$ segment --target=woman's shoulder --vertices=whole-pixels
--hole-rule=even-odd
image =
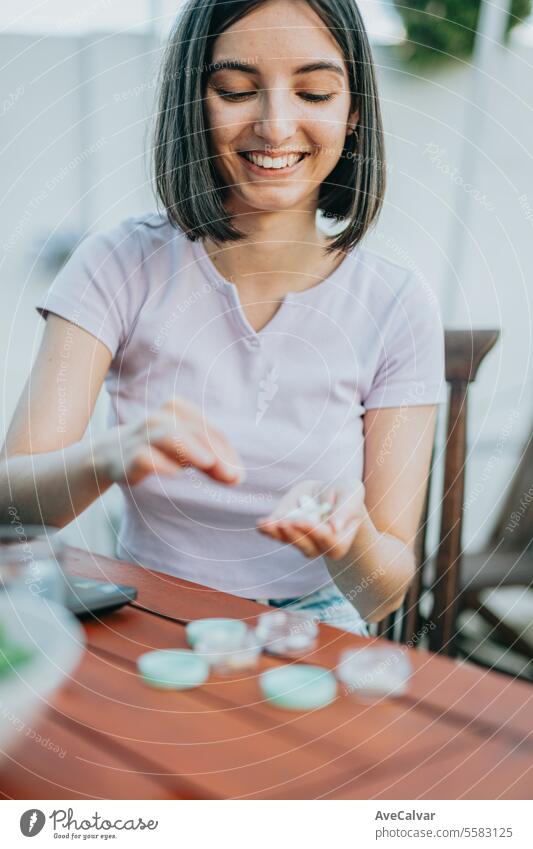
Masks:
[[[183,232],[171,224],[166,215],[155,212],[125,217],[109,227],[96,226],[78,245],[64,270],[64,275],[79,275],[83,270],[94,279],[109,276],[115,285],[141,294],[149,289],[155,280],[165,274],[169,276],[178,270],[183,252],[178,247],[182,241],[187,241]]]
[[[401,290],[411,275],[411,270],[404,265],[389,258],[378,251],[365,245],[356,249],[355,253],[360,273],[365,274],[376,283],[382,282],[391,292],[397,292]]]
[[[165,243],[169,243],[183,235],[182,231],[172,225],[166,215],[156,212],[145,212],[147,213],[127,217],[106,228],[98,227],[88,236],[87,240],[107,246],[129,258],[139,253],[140,248],[146,255],[146,249],[153,245],[159,247]]]
[[[386,309],[390,308],[407,300],[431,303],[434,307],[438,307],[438,300],[436,292],[422,270],[414,261],[408,260],[408,264],[395,261],[375,250],[364,246],[355,251],[359,278],[364,280],[369,298],[377,301]]]

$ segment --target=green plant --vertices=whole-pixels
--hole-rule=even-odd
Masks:
[[[407,41],[397,48],[401,56],[408,61],[420,65],[433,64],[454,59],[469,59],[472,53],[479,14],[481,0],[393,0],[403,20],[407,33]],[[507,36],[511,29],[531,14],[533,0],[513,0],[507,26]]]

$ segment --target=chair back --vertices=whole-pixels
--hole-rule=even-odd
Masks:
[[[488,546],[489,550],[497,549],[502,552],[520,552],[533,547],[533,434],[531,432],[523,449],[515,472],[512,479],[498,520],[493,530]]]
[[[453,640],[456,614],[456,604],[462,552],[461,537],[464,497],[465,468],[467,452],[467,405],[469,384],[474,381],[481,363],[499,338],[500,330],[446,330],[445,335],[445,372],[449,390],[444,458],[444,479],[441,503],[439,543],[434,563],[428,563],[426,547],[429,495],[435,462],[435,447],[434,445],[425,504],[416,541],[416,572],[402,607],[378,624],[377,634],[418,646],[422,634],[427,633],[430,650],[454,656]],[[421,609],[421,600],[425,590],[431,590],[432,610],[424,615]],[[428,583],[426,579],[430,566],[434,570]]]

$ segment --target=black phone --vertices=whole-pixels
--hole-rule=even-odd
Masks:
[[[137,596],[137,589],[131,586],[110,583],[86,578],[69,576],[68,581],[69,587],[64,605],[78,617],[88,616],[96,613],[113,611],[135,600]]]

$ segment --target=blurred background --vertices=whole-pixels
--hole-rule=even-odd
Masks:
[[[388,190],[383,215],[366,245],[411,269],[436,293],[447,328],[501,328],[501,339],[483,364],[470,393],[463,541],[466,552],[483,551],[530,439],[533,419],[532,367],[533,167],[532,149],[533,65],[533,18],[530,0],[484,3],[479,0],[394,2],[366,0],[359,3],[371,36],[380,82],[388,151]],[[1,273],[0,354],[3,363],[0,429],[4,434],[36,353],[44,325],[33,306],[78,240],[91,231],[111,226],[123,218],[155,208],[149,169],[148,149],[161,47],[181,4],[179,0],[41,0],[3,0],[0,9],[0,262]],[[113,554],[119,502],[113,490],[61,533],[67,542],[104,554]],[[428,542],[437,541],[441,468],[437,468],[432,493]],[[107,398],[102,394],[91,427],[104,427]],[[443,439],[443,421],[439,423],[438,441]]]

